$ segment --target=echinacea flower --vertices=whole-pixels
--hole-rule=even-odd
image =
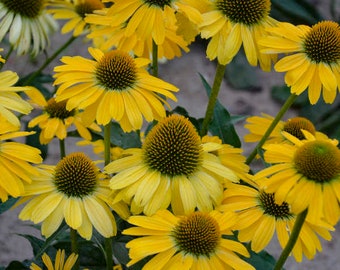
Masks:
[[[292,144],[267,144],[263,147],[265,151],[264,156],[265,162],[273,165],[260,171],[255,175],[255,179],[268,178],[264,183],[265,191],[269,193],[275,193],[275,200],[279,205],[286,201],[291,207],[292,212],[300,213],[308,208],[308,213],[307,217],[310,221],[315,223],[319,220],[324,220],[333,225],[339,220],[340,214],[340,149],[337,147],[338,141],[329,139],[318,139],[306,131],[303,131],[306,139],[300,140],[286,132],[282,133]]]
[[[166,27],[171,29],[176,26],[176,22],[177,20],[175,14],[178,12],[184,14],[191,22],[198,24],[202,20],[200,12],[195,8],[184,0],[169,0],[165,1],[161,0],[134,0],[127,2],[124,0],[116,0],[110,9],[113,11],[108,13],[112,18],[112,26],[121,26],[126,24],[125,35],[128,37],[136,33],[138,38],[143,40],[151,36],[153,41],[158,45],[160,45],[164,42],[166,35]]]
[[[270,0],[250,0],[246,1],[230,0],[207,0],[209,4],[208,10],[203,15],[203,21],[200,25],[201,37],[210,40],[206,51],[208,59],[212,60],[216,58],[221,65],[225,65],[231,62],[240,49],[242,45],[247,59],[250,65],[255,66],[259,63],[261,68],[266,71],[270,71],[272,62],[276,56],[260,54],[261,47],[258,43],[259,39],[267,34],[264,28],[275,25],[276,21],[269,16],[271,4]]]
[[[223,237],[225,235],[232,235],[232,230],[237,220],[235,214],[231,212],[227,212],[222,214],[216,211],[208,212],[196,212],[183,216],[176,216],[167,210],[161,210],[151,217],[141,216],[131,216],[127,221],[133,225],[137,225],[123,231],[123,234],[131,235],[139,237],[130,241],[126,245],[129,249],[129,256],[132,260],[127,264],[130,266],[150,255],[155,255],[144,265],[143,270],[179,269],[183,270],[196,269],[234,269],[238,270],[255,269],[255,268],[240,258],[236,253],[249,258],[248,250],[240,243]]]
[[[2,56],[1,54],[0,56],[0,63],[5,63],[6,61]],[[0,48],[0,52],[1,52],[5,49],[2,48]]]
[[[104,169],[107,174],[115,174],[110,181],[110,188],[117,192],[116,200],[121,199],[127,203],[131,204],[131,212],[137,214],[143,212],[147,215],[151,215],[160,209],[165,209],[171,204],[172,211],[176,214],[187,214],[192,212],[197,208],[201,211],[210,211],[221,202],[223,191],[223,181],[239,181],[236,173],[223,165],[218,157],[211,153],[223,148],[221,144],[212,142],[202,143],[199,134],[191,122],[183,116],[177,115],[172,115],[159,122],[146,136],[142,148],[131,148],[124,151],[121,158],[108,164]]]
[[[280,204],[276,203],[273,193],[268,193],[260,186],[255,183],[247,186],[233,183],[228,183],[224,193],[224,198],[221,204],[217,209],[223,212],[226,211],[234,211],[237,215],[237,222],[235,226],[238,231],[238,238],[240,242],[250,242],[251,249],[257,253],[266,248],[269,243],[276,234],[278,240],[281,247],[285,248],[294,226],[297,215],[291,212],[290,205],[284,201]],[[307,218],[303,225],[297,240],[292,251],[292,253],[297,262],[301,262],[304,254],[308,259],[313,259],[317,251],[322,252],[322,247],[318,235],[324,239],[330,241],[331,237],[330,231],[335,229],[327,223],[321,221],[317,224],[311,223]]]
[[[47,0],[1,0],[0,3],[0,41],[8,34],[10,45],[16,50],[18,55],[23,55],[29,53],[33,56],[35,56],[49,45],[49,36],[58,29],[58,25],[51,15],[47,14],[46,9]]]
[[[28,86],[14,86],[19,79],[19,78],[16,72],[11,71],[7,70],[9,71],[4,71],[0,72],[0,81],[1,85],[0,92],[0,115],[8,120],[12,124],[18,127],[21,125],[19,120],[17,116],[12,111],[27,115],[30,113],[33,107],[16,92],[27,91],[35,88]]]
[[[17,126],[13,125],[4,118],[0,117],[0,194],[0,198],[2,202],[6,201],[9,195],[13,197],[18,197],[23,195],[24,191],[24,183],[30,183],[32,182],[31,178],[39,175],[39,171],[31,164],[40,164],[42,160],[39,149],[33,147],[20,142],[16,142],[15,139],[33,134],[34,132],[19,131]]]
[[[68,20],[62,27],[61,32],[63,34],[73,31],[73,36],[78,36],[88,31],[88,25],[85,21],[86,15],[94,13],[94,11],[103,9],[105,6],[101,0],[76,0],[72,1],[56,0],[50,0],[48,6],[48,13],[51,13],[55,19],[59,19]]]
[[[76,109],[70,111],[66,110],[66,101],[56,102],[54,97],[50,98],[47,102],[39,90],[33,90],[25,92],[30,98],[30,102],[41,109],[43,113],[35,117],[28,123],[28,127],[31,128],[38,125],[40,127],[41,131],[39,138],[41,144],[48,144],[52,139],[56,137],[60,140],[64,140],[67,136],[67,131],[73,124],[77,130],[81,137],[87,140],[91,140],[92,137],[90,132],[88,129],[95,131],[100,132],[100,127],[93,122],[89,124],[85,124],[81,116],[81,112]]]
[[[267,29],[270,36],[263,38],[260,42],[264,49],[261,51],[266,54],[274,54],[283,53],[286,55],[276,63],[274,67],[277,72],[286,72],[285,77],[286,84],[291,87],[291,93],[299,95],[308,89],[308,96],[311,104],[315,104],[319,99],[322,92],[325,103],[333,103],[340,86],[340,27],[337,22],[329,21],[322,21],[312,26],[302,25],[295,26],[289,23],[282,22],[273,27]]]
[[[66,223],[80,234],[80,236],[88,240],[91,238],[93,227],[104,237],[110,237],[116,234],[117,231],[115,219],[111,211],[111,208],[119,214],[122,218],[127,218],[129,214],[127,207],[122,203],[112,204],[110,197],[112,193],[108,185],[109,184],[104,175],[100,173],[94,162],[82,152],[76,152],[66,156],[55,166],[50,166],[46,165],[41,167],[41,175],[33,178],[31,184],[25,186],[25,192],[22,201],[27,201],[26,196],[29,200],[20,213],[19,218],[23,220],[30,220],[35,223],[42,222],[41,231],[45,237],[51,236],[58,228],[64,219]]]
[[[222,144],[222,140],[217,136],[204,136],[202,139],[202,143],[206,143],[211,142],[220,144],[222,147],[214,152],[213,152],[220,160],[223,165],[228,168],[232,170],[238,177],[240,179],[247,181],[248,177],[249,170],[249,166],[245,163],[246,159],[242,154],[243,150],[243,149],[231,146],[232,145],[226,144]]]
[[[42,255],[42,259],[45,267],[43,268],[34,263],[31,264],[30,269],[33,270],[41,270],[47,268],[47,270],[72,270],[72,269],[76,262],[78,258],[78,254],[73,253],[65,260],[65,250],[61,250],[59,249],[56,254],[54,265],[50,257],[45,253]]]
[[[305,139],[304,132],[303,134],[302,129],[307,131],[313,135],[318,138],[327,138],[327,136],[321,132],[317,131],[313,123],[308,119],[304,117],[297,116],[288,119],[285,121],[280,120],[266,141],[267,144],[274,143],[290,142],[282,135],[282,131],[288,132],[290,134],[301,140]],[[243,126],[250,132],[244,136],[245,142],[259,142],[275,118],[267,114],[263,114],[260,116],[252,116],[247,118],[246,121],[247,123]]]
[[[125,52],[116,50],[105,53],[98,49],[93,48],[89,48],[89,52],[94,57],[94,61],[79,56],[73,57],[64,57],[60,60],[65,64],[60,66],[55,67],[55,84],[60,85],[57,91],[56,102],[67,100],[66,109],[70,111],[76,108],[84,110],[84,117],[87,119],[95,119],[98,124],[106,125],[113,119],[119,122],[123,130],[127,132],[140,129],[143,123],[143,117],[149,122],[155,119],[159,120],[165,117],[165,109],[163,103],[167,104],[165,98],[176,99],[172,92],[178,91],[178,88],[170,84],[150,75],[145,68],[149,61],[148,59],[140,58],[133,58]]]

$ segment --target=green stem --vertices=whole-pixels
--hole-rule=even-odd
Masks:
[[[201,136],[203,136],[207,134],[209,125],[212,117],[213,115],[214,109],[217,99],[220,88],[224,75],[226,67],[226,65],[222,65],[218,63],[216,69],[215,76],[208,103],[206,111],[201,130]]]
[[[61,159],[65,157],[66,156],[65,145],[65,140],[59,140],[59,144],[60,154]]]
[[[111,122],[108,123],[108,124],[104,126],[104,159],[105,165],[109,164],[111,160],[111,155],[110,151],[111,145]],[[112,270],[113,268],[113,260],[112,253],[113,255],[112,244],[112,238],[105,238],[105,244],[106,262],[107,270]]]
[[[77,238],[77,231],[74,229],[70,228],[71,247],[71,249],[72,253],[79,254],[79,250]],[[73,269],[77,270],[80,269],[80,265],[79,258],[75,264]]]
[[[71,36],[69,40],[68,40],[48,58],[46,60],[42,66],[28,77],[22,84],[23,85],[30,85],[30,84],[35,78],[41,74],[41,73],[54,59],[71,44],[77,37],[73,36]]]
[[[261,148],[276,126],[282,118],[283,116],[291,106],[294,102],[297,97],[297,95],[293,94],[291,94],[289,98],[286,101],[274,119],[261,139],[248,157],[245,163],[249,165],[256,156],[258,152]]]
[[[281,270],[283,266],[289,255],[293,249],[303,225],[307,215],[308,209],[307,207],[307,209],[300,213],[297,217],[294,225],[289,239],[279,258],[276,263],[274,270]]]
[[[156,43],[155,43],[153,39],[152,42],[152,64],[153,76],[158,77],[158,47]]]

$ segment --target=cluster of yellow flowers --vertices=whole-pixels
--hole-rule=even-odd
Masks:
[[[243,157],[241,148],[234,147],[209,134],[209,127],[221,78],[226,67],[243,48],[248,63],[265,71],[285,72],[285,83],[291,88],[291,96],[282,108],[283,114],[298,96],[306,90],[311,104],[318,102],[322,93],[324,103],[333,103],[340,88],[340,27],[337,22],[323,21],[311,26],[280,22],[270,17],[271,4],[270,0],[67,0],[0,0],[0,41],[8,40],[10,46],[8,55],[0,60],[1,69],[13,50],[19,55],[29,54],[35,57],[48,48],[49,36],[58,29],[57,19],[65,20],[61,29],[61,34],[72,33],[68,45],[79,36],[87,36],[89,58],[78,55],[61,57],[62,64],[54,67],[53,84],[56,90],[48,95],[30,84],[41,74],[42,68],[18,85],[18,74],[12,71],[0,71],[0,110],[0,200],[5,203],[10,197],[19,198],[17,205],[25,204],[19,215],[20,219],[41,225],[41,234],[47,238],[59,230],[64,221],[70,228],[74,253],[78,252],[75,235],[91,241],[94,229],[107,240],[119,233],[130,236],[132,240],[126,244],[130,260],[125,266],[131,266],[147,258],[142,269],[256,269],[245,257],[250,257],[250,251],[258,253],[265,249],[276,232],[280,245],[300,263],[304,257],[311,259],[322,249],[319,237],[331,240],[331,234],[340,217],[340,152],[337,141],[318,131],[307,118],[297,117],[286,121],[267,115],[248,117],[245,127],[249,132],[244,138],[245,142],[259,142],[251,157]],[[201,126],[196,126],[187,117],[169,112],[168,100],[177,101],[175,94],[180,89],[158,77],[158,61],[181,56],[197,36],[208,40],[206,55],[211,61],[217,60],[216,76],[206,114]],[[45,165],[38,148],[12,140],[35,132],[21,131],[21,115],[29,115],[34,109],[42,113],[29,119],[28,128],[40,127],[39,139],[41,144],[48,144],[57,137],[60,144],[60,161],[54,165]],[[93,144],[96,153],[104,153],[104,167],[81,152],[67,153],[64,143],[72,126],[84,140],[81,144]],[[133,131],[139,133],[140,147],[120,147],[111,143],[111,126],[117,122],[125,135]],[[65,251],[58,251],[55,266],[46,254],[43,260],[48,269],[69,269],[79,266],[78,255],[72,254],[64,265]],[[250,164],[255,157],[263,159],[269,166],[256,172],[251,171]],[[109,247],[106,251],[108,270],[124,262],[114,261]],[[117,215],[129,225],[122,230],[116,225]],[[285,261],[284,255],[279,258],[275,269],[280,269]],[[144,134],[145,122],[151,123]],[[31,269],[41,269],[32,262]]]

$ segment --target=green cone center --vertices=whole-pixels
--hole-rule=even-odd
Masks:
[[[266,193],[263,191],[261,191],[258,198],[261,206],[265,214],[275,217],[277,219],[284,219],[286,220],[292,217],[292,215],[290,212],[289,205],[285,202],[284,202],[280,205],[276,203],[275,202],[274,193]]]
[[[115,50],[108,53],[107,52],[98,63],[96,70],[96,77],[100,85],[107,90],[124,90],[133,86],[137,79],[137,70],[136,65],[133,58],[129,54],[122,51]]]
[[[7,9],[11,11],[16,14],[20,14],[22,16],[30,18],[34,18],[40,15],[44,7],[44,0],[0,0],[0,2],[4,4],[3,5],[7,7]]]
[[[186,217],[183,217],[174,229],[172,235],[179,250],[185,253],[188,253],[196,257],[204,256],[208,257],[215,252],[220,240],[220,228],[216,220],[207,214],[199,212],[195,212],[190,215]]]
[[[315,127],[311,121],[303,117],[296,117],[288,120],[284,125],[284,126],[283,130],[289,133],[297,138],[301,140],[305,139],[305,137],[302,131],[300,130],[306,130],[313,135],[315,134]]]
[[[248,1],[242,0],[217,0],[215,4],[218,9],[233,23],[237,23],[244,24],[249,26],[261,23],[269,14],[271,5],[270,0],[246,0]]]
[[[66,105],[67,101],[62,101],[57,103],[54,98],[51,98],[48,102],[47,106],[45,107],[45,111],[49,114],[50,118],[58,118],[62,120],[66,119],[69,117],[74,116],[75,112],[75,110],[68,111],[66,108]]]
[[[57,190],[62,193],[69,197],[76,197],[80,198],[84,197],[93,193],[97,185],[97,179],[98,171],[95,165],[90,158],[81,152],[77,152],[66,156],[56,165],[55,174],[54,179]]]
[[[200,138],[195,128],[189,120],[182,116],[176,115],[172,115],[156,125],[148,134],[143,145],[143,152],[145,161],[149,167],[160,172],[160,173],[171,176],[181,175],[190,176],[196,169],[200,165],[201,161],[202,146],[201,143]]]
[[[295,154],[294,159],[295,166],[297,170],[307,178],[313,180],[317,182],[327,182],[329,181],[340,173],[340,150],[334,145],[329,142],[325,141],[317,141],[308,142],[299,147]]]
[[[79,1],[81,2],[77,5],[75,7],[76,12],[83,18],[85,18],[86,14],[91,14],[96,10],[100,10],[104,8],[105,7],[103,3],[99,0],[87,0],[83,1]]]
[[[340,60],[340,27],[338,23],[330,21],[323,21],[314,25],[311,30],[306,36],[304,42],[304,48],[305,52],[312,62],[319,63],[333,64],[338,64]]]

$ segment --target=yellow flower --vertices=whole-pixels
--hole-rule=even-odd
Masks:
[[[150,34],[139,37],[138,32],[134,32],[128,35],[126,34],[127,28],[127,24],[117,25],[115,24],[116,20],[114,16],[116,11],[115,4],[109,8],[95,14],[90,14],[86,16],[85,21],[90,24],[95,26],[87,36],[87,37],[92,39],[96,47],[104,51],[107,51],[114,48],[135,54],[137,57],[151,58],[153,47],[153,36]],[[194,26],[190,28],[182,26],[178,27],[173,25],[167,25],[164,30],[165,34],[163,42],[158,45],[158,50],[157,54],[159,59],[165,58],[170,59],[181,56],[181,50],[188,52],[189,50],[188,45],[189,41],[186,39],[189,38],[191,42],[193,40],[187,36],[188,32],[185,32],[185,36],[180,33],[177,28],[181,31],[190,31]],[[186,16],[179,12],[176,16],[186,19],[186,23],[192,25],[191,21]],[[190,36],[198,34],[190,34]]]
[[[137,33],[138,38],[143,40],[151,35],[153,40],[157,45],[161,45],[164,41],[166,36],[166,27],[171,29],[176,26],[177,19],[175,15],[177,12],[182,13],[191,21],[197,24],[202,20],[200,12],[184,0],[169,0],[165,1],[161,0],[132,0],[128,2],[124,0],[115,0],[113,6],[111,7],[112,11],[112,26],[120,26],[126,24],[125,35],[129,37],[135,33]]]
[[[15,92],[25,91],[34,89],[33,87],[27,86],[14,86],[16,82],[17,82],[19,78],[16,72],[10,71],[4,71],[0,73],[0,80],[1,84],[0,95],[0,115],[8,120],[12,124],[18,127],[21,125],[19,120],[16,115],[12,111],[24,114],[28,114],[32,111],[32,106],[27,102],[21,98],[22,97]]]
[[[16,49],[18,55],[21,55],[29,53],[35,56],[40,52],[46,48],[49,43],[49,35],[58,29],[58,26],[56,22],[46,11],[45,7],[47,3],[47,0],[2,0],[0,3],[0,8],[1,12],[0,17],[1,24],[0,25],[0,40],[3,40],[7,33],[9,34],[9,42],[15,51]]]
[[[219,63],[223,65],[230,63],[239,50],[242,44],[244,49],[246,57],[250,65],[255,66],[259,63],[263,70],[269,71],[273,60],[275,60],[275,56],[260,54],[261,47],[258,43],[259,39],[266,35],[265,29],[266,27],[275,25],[276,21],[269,16],[270,8],[271,5],[270,0],[250,0],[246,1],[232,0],[209,0],[209,8],[203,15],[203,21],[200,25],[201,33],[202,38],[210,39],[206,52],[209,59],[212,60],[216,58]]]
[[[62,35],[73,31],[73,36],[78,36],[88,31],[88,25],[85,21],[85,17],[89,14],[95,13],[94,11],[103,9],[105,7],[101,0],[75,0],[71,1],[59,0],[50,0],[48,5],[49,9],[47,11],[52,14],[55,19],[59,19],[68,20],[63,26],[61,30]]]
[[[340,85],[340,27],[338,23],[330,21],[323,21],[311,26],[303,25],[295,26],[289,23],[280,23],[275,27],[266,29],[272,35],[260,41],[261,45],[264,46],[263,53],[270,54],[285,53],[286,55],[276,63],[274,67],[277,72],[286,72],[285,77],[286,84],[291,87],[291,92],[297,95],[299,95],[307,89],[309,98],[311,104],[315,104],[319,99],[322,91],[324,101],[327,103],[333,103]]]
[[[172,211],[177,214],[187,214],[192,212],[197,208],[201,211],[210,211],[221,202],[223,191],[223,181],[236,181],[240,180],[233,171],[223,165],[218,157],[211,153],[223,148],[221,144],[212,142],[202,143],[197,131],[189,120],[182,116],[172,115],[159,122],[146,136],[142,149],[132,148],[124,151],[121,158],[108,164],[104,169],[109,174],[115,174],[110,181],[110,188],[117,191],[116,200],[121,199],[130,204],[132,213],[138,214],[143,211],[146,215],[151,215],[160,209],[166,209],[171,203]]]
[[[0,56],[0,61],[1,63],[5,63],[7,61],[3,58],[2,58],[1,54]],[[1,52],[5,49],[2,48],[0,48],[0,52]]]
[[[272,239],[275,233],[276,233],[280,246],[284,249],[290,236],[296,220],[296,215],[291,212],[289,204],[285,201],[280,204],[276,204],[273,193],[268,193],[262,188],[255,183],[251,186],[229,183],[224,193],[224,199],[218,210],[223,211],[234,211],[237,215],[237,221],[235,228],[238,232],[238,239],[242,242],[247,242],[251,241],[250,245],[252,250],[257,253],[264,249]],[[296,243],[293,248],[292,253],[297,262],[301,262],[304,254],[308,259],[313,259],[317,251],[322,251],[322,247],[318,235],[327,240],[331,240],[331,235],[329,231],[334,231],[333,227],[324,222],[317,224],[313,224],[307,218],[303,225]]]
[[[108,181],[99,171],[95,164],[84,153],[76,152],[66,156],[55,166],[42,165],[41,175],[32,179],[32,183],[25,186],[25,193],[22,201],[31,200],[24,207],[18,217],[23,220],[30,220],[35,223],[43,222],[41,228],[42,234],[46,237],[51,236],[58,228],[64,219],[69,226],[80,234],[84,238],[88,240],[91,238],[93,227],[104,237],[110,237],[116,234],[117,230],[115,220],[110,207],[123,218],[127,218],[129,214],[126,205],[121,203],[113,204],[110,196],[112,193],[108,185]]]
[[[321,132],[317,131],[313,123],[309,119],[302,117],[297,116],[290,118],[286,121],[279,121],[278,123],[268,138],[266,142],[267,144],[274,143],[285,143],[290,142],[282,135],[282,131],[285,131],[301,140],[305,138],[304,134],[301,130],[305,130],[318,138],[326,140],[327,136]],[[263,114],[260,116],[252,116],[247,118],[246,121],[247,122],[244,127],[251,133],[246,134],[244,137],[245,142],[258,142],[263,136],[271,124],[274,119],[271,115]]]
[[[209,137],[211,136],[204,136],[202,139],[202,143],[207,143],[211,142],[221,144],[219,145],[223,146],[214,153],[220,160],[222,164],[226,167],[230,169],[237,175],[239,179],[241,179],[245,181],[249,178],[248,174],[249,170],[249,166],[245,163],[246,159],[242,154],[243,150],[240,148],[236,148],[230,145],[226,144],[222,144],[222,140],[219,137],[215,136]]]
[[[56,256],[54,266],[50,257],[45,253],[42,255],[42,259],[44,264],[47,269],[48,270],[72,270],[72,268],[76,262],[78,258],[78,254],[73,253],[68,257],[66,261],[65,260],[65,250],[61,250],[59,249],[56,254]],[[32,263],[30,267],[31,270],[41,270],[44,269],[40,267],[34,263]]]
[[[128,219],[129,223],[138,226],[124,230],[123,234],[138,236],[142,236],[127,243],[131,260],[128,264],[128,266],[132,265],[146,257],[151,255],[155,255],[144,265],[143,270],[181,269],[181,270],[198,269],[214,269],[218,270],[229,269],[233,269],[242,270],[255,268],[238,257],[235,252],[246,257],[250,257],[247,250],[241,243],[222,237],[225,235],[232,235],[232,230],[237,220],[236,215],[230,212],[222,214],[216,211],[207,213],[201,212],[195,212],[185,216],[175,216],[167,210],[161,210],[151,217],[141,216],[133,216]]]
[[[24,190],[24,183],[31,183],[31,178],[40,174],[37,169],[30,164],[38,164],[42,162],[39,149],[29,146],[19,142],[15,142],[14,139],[32,134],[35,132],[29,132],[19,131],[17,126],[13,125],[4,118],[0,117],[0,172],[1,170],[0,179],[0,198],[3,202],[7,200],[9,195],[15,197],[23,196]]]
[[[30,102],[42,109],[42,114],[34,118],[28,123],[28,127],[33,127],[39,125],[41,132],[39,138],[41,144],[47,144],[55,137],[63,141],[67,136],[67,130],[73,125],[75,126],[80,136],[87,140],[91,140],[92,136],[88,129],[88,128],[98,132],[102,129],[94,123],[89,124],[85,124],[81,116],[83,114],[76,109],[70,111],[66,110],[66,101],[56,102],[53,97],[46,101],[44,97],[39,90],[35,90],[27,91],[26,94],[31,98]]]
[[[94,57],[94,61],[79,56],[73,57],[63,57],[61,60],[65,65],[55,67],[55,84],[60,85],[57,91],[56,102],[67,100],[66,110],[72,110],[76,108],[80,109],[84,109],[84,117],[87,119],[95,119],[97,123],[105,125],[113,119],[119,122],[123,130],[127,132],[140,129],[143,123],[143,116],[147,122],[161,119],[165,117],[165,111],[163,103],[167,104],[165,98],[176,99],[172,92],[179,91],[176,87],[148,74],[145,68],[149,60],[142,58],[133,58],[126,53],[118,50],[114,50],[104,54],[100,49],[89,48],[89,52]]]
[[[264,182],[266,192],[271,193],[275,193],[275,200],[279,205],[285,201],[291,205],[292,212],[296,213],[300,213],[308,208],[308,213],[307,217],[312,222],[318,223],[316,221],[323,219],[333,225],[337,222],[340,216],[340,151],[337,146],[337,140],[315,138],[314,136],[306,131],[303,131],[306,139],[300,140],[286,132],[282,133],[292,144],[268,144],[264,146],[265,151],[264,156],[265,161],[273,165],[257,173],[254,178],[259,179],[268,176],[268,180]]]

